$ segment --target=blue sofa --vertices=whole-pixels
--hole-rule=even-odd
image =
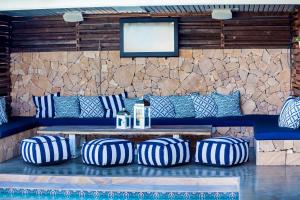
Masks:
[[[211,125],[215,127],[254,126],[254,135],[256,140],[300,140],[300,129],[293,130],[295,129],[282,128],[278,127],[278,115],[243,115],[243,116],[212,118],[205,118],[201,119],[197,118],[179,118],[171,119],[167,118],[157,119],[152,119],[152,125],[162,125],[166,124],[171,125],[182,125],[186,124],[191,125]],[[13,117],[9,119],[9,123],[0,126],[0,138],[2,138],[16,134],[23,131],[42,126],[67,125],[115,125],[115,119],[111,118],[93,118],[89,119],[77,118],[66,118],[62,119],[56,118],[49,118],[37,119],[33,117]]]

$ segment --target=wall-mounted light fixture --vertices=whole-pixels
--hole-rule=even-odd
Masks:
[[[231,9],[213,9],[212,12],[212,17],[213,19],[224,20],[231,19],[232,17],[232,13]]]
[[[83,16],[81,12],[77,11],[70,11],[72,12],[68,12],[64,13],[63,17],[64,21],[69,22],[79,22],[83,21]]]

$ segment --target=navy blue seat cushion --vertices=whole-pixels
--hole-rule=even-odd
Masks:
[[[60,126],[67,125],[65,126],[72,125],[101,125],[106,126],[104,125],[112,126],[116,125],[116,119],[114,118],[39,118],[38,121],[39,126]]]
[[[244,115],[242,116],[237,116],[223,117],[215,118],[217,117],[203,118],[157,118],[152,119],[152,124],[155,125],[211,125],[216,127],[237,126],[254,126],[255,134],[255,138],[258,140],[272,140],[295,139],[300,139],[300,129],[296,129],[282,128],[278,127],[278,115]],[[115,118],[62,118],[64,119],[56,118],[39,118],[37,119],[33,117],[13,117],[9,119],[8,123],[0,126],[0,138],[6,137],[33,128],[40,126],[70,125],[106,125],[115,126]]]
[[[0,138],[2,138],[19,133],[36,127],[37,125],[37,121],[35,117],[11,117],[8,121],[8,123],[2,124],[0,127]]]
[[[277,118],[272,118],[259,121],[257,121],[254,127],[254,135],[256,140],[300,140],[300,129],[282,128],[278,126],[278,115]]]
[[[154,125],[211,125],[217,127],[239,126],[254,126],[257,121],[265,120],[267,121],[270,119],[277,119],[279,115],[245,115],[241,116],[236,116],[218,117],[198,118],[171,118],[173,119],[168,118],[152,119],[151,123]]]

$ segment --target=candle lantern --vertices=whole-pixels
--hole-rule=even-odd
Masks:
[[[116,120],[116,128],[119,129],[130,129],[131,127],[131,116],[129,112],[126,110],[124,109],[122,110],[117,113]]]
[[[151,128],[151,124],[150,109],[150,102],[144,99],[141,99],[137,101],[134,106],[134,125],[133,127],[137,129],[144,129]]]

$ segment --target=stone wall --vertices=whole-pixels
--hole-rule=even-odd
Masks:
[[[203,94],[214,91],[225,94],[238,89],[241,93],[241,103],[244,114],[256,113],[269,114],[278,113],[285,98],[290,94],[290,70],[288,64],[289,53],[287,49],[217,49],[215,50],[180,50],[180,57],[162,58],[120,58],[119,51],[57,52],[14,53],[11,55],[12,105],[14,115],[33,115],[35,111],[31,98],[32,95],[42,95],[49,92],[61,91],[62,95],[93,95],[118,93],[124,90],[128,91],[130,96],[140,96],[147,93],[159,95],[184,94],[191,92],[199,92]],[[218,132],[222,134],[228,134],[233,129],[221,128]]]
[[[20,155],[20,145],[22,140],[27,138],[34,137],[32,136],[36,135],[36,129],[30,129],[11,136],[5,137],[0,139],[0,163],[15,157]]]
[[[298,140],[262,140],[256,142],[256,164],[259,165],[300,165],[300,141]]]

